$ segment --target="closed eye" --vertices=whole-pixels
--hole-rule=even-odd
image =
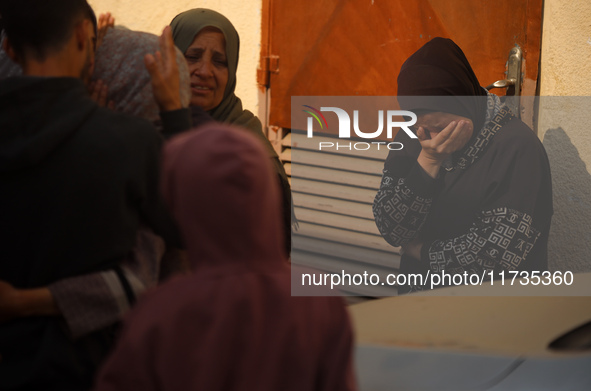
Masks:
[[[192,64],[197,62],[202,58],[203,54],[203,49],[190,49],[184,54],[186,61],[190,64]]]
[[[227,67],[228,65],[228,63],[226,57],[222,54],[217,52],[213,55],[212,59],[214,63],[217,66],[223,67]]]
[[[192,64],[196,63],[197,62],[201,59],[201,56],[193,55],[185,55],[185,60],[186,58],[187,63]]]

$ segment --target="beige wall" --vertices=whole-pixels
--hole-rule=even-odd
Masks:
[[[259,61],[262,0],[202,0],[198,1],[180,0],[88,0],[97,14],[110,12],[116,17],[116,24],[121,24],[131,29],[160,34],[163,28],[179,13],[192,8],[210,8],[223,14],[233,23],[239,34],[241,40],[241,44],[236,93],[241,99],[245,108],[258,113],[258,97],[256,83],[256,69]]]
[[[591,62],[591,2],[587,0],[545,0],[543,27],[540,92],[541,96],[538,131],[549,155],[553,178],[554,206],[555,210],[549,246],[550,256],[550,266],[558,270],[591,271]]]

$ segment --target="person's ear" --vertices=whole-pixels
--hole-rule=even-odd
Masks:
[[[19,64],[19,59],[15,51],[10,42],[9,38],[5,36],[3,43],[2,41],[2,46],[3,50],[7,53],[8,57],[14,62]]]
[[[84,19],[84,20],[77,24],[76,24],[74,33],[76,41],[76,46],[78,50],[84,50],[86,45],[88,44],[87,34],[87,29],[86,27],[87,23],[91,23],[88,20]]]

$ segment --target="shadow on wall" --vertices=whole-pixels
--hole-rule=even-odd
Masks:
[[[566,132],[562,128],[550,129],[545,133],[543,142],[550,161],[552,176],[554,213],[549,238],[549,270],[554,271],[591,272],[591,177],[584,162],[580,157],[578,150],[572,143]]]

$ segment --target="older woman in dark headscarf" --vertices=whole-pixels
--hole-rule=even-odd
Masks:
[[[396,139],[404,145],[403,151],[391,151],[385,163],[381,185],[374,202],[373,209],[376,223],[383,237],[394,246],[402,246],[403,253],[400,269],[401,273],[442,274],[465,274],[499,278],[499,273],[511,271],[543,271],[547,269],[547,243],[552,211],[552,199],[550,169],[544,148],[533,132],[493,95],[482,89],[462,50],[450,39],[434,38],[403,63],[398,79],[398,99],[402,108],[416,113],[418,117],[415,127],[418,139],[410,139],[405,132],[399,132]],[[401,291],[422,290],[430,281],[405,287]]]
[[[156,390],[165,391],[188,390],[258,390],[355,390],[352,365],[352,330],[342,299],[338,297],[292,297],[290,267],[282,247],[279,189],[264,150],[257,139],[241,130],[212,124],[174,138],[164,150],[163,192],[185,240],[193,274],[175,278],[145,296],[128,319],[118,345],[98,378],[96,390]]]
[[[205,110],[217,121],[237,125],[248,130],[262,142],[273,164],[274,170],[279,176],[282,192],[283,223],[285,232],[287,253],[290,251],[291,233],[291,221],[295,219],[291,202],[291,191],[285,170],[270,142],[263,133],[260,120],[248,110],[244,110],[240,99],[235,95],[236,79],[240,45],[238,33],[232,24],[226,17],[215,11],[207,9],[192,9],[177,15],[171,23],[175,44],[185,55],[189,67],[192,94],[191,107],[200,107]]]

